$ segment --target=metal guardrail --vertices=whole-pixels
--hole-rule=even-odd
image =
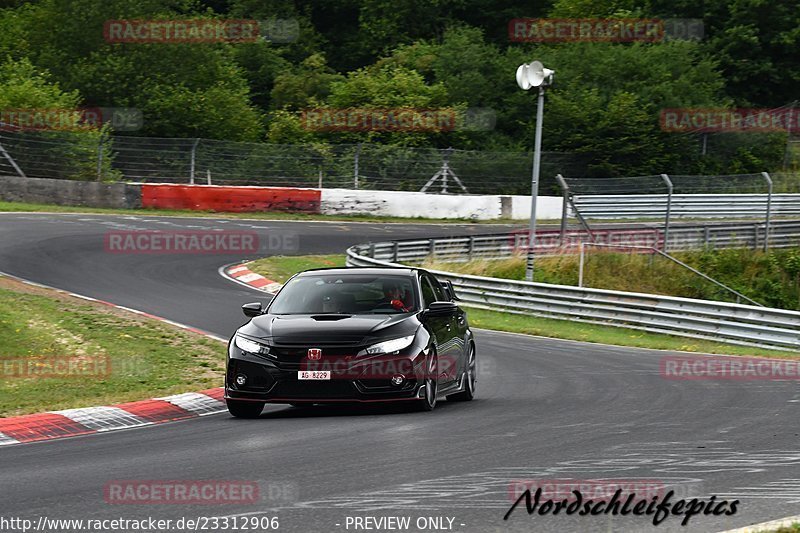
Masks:
[[[367,245],[369,256],[380,260],[394,262],[420,262],[431,256],[440,261],[464,262],[473,259],[502,259],[527,251],[528,229],[512,233],[371,243]],[[662,248],[664,235],[660,228],[643,228],[639,229],[604,229],[588,231],[566,231],[542,229],[538,231],[534,248],[538,255],[552,255],[573,252],[577,253],[581,242],[592,242],[617,246],[621,248],[639,246]],[[673,251],[706,248],[722,248],[743,247],[759,249],[763,246],[766,233],[765,223],[743,223],[739,224],[703,224],[672,227],[669,236],[669,249]],[[769,245],[775,248],[800,247],[800,221],[780,221],[770,224]]]
[[[769,348],[800,348],[800,312],[746,305],[676,297],[501,279],[439,271],[432,271],[439,279],[451,280],[463,302],[471,306],[513,313],[632,328],[646,331]],[[384,242],[358,245],[347,249],[347,266],[401,266],[401,262],[420,261],[432,253],[439,259],[462,261],[470,257],[492,257],[506,252],[513,253],[514,236],[506,235]]]
[[[767,210],[768,195],[764,194],[692,194],[690,195],[673,195],[670,208],[672,218],[710,218],[714,217],[737,218],[763,218]],[[664,218],[667,210],[667,194],[651,194],[647,195],[575,195],[573,199],[576,208],[585,218],[592,219],[649,218]],[[772,199],[772,216],[800,216],[800,194],[773,194]],[[574,216],[574,210],[570,209],[570,215]]]

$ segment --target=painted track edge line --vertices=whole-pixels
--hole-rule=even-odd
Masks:
[[[249,288],[272,295],[276,294],[282,286],[282,284],[251,271],[246,265],[251,261],[245,261],[224,265],[218,269],[218,273],[223,277],[228,280]]]

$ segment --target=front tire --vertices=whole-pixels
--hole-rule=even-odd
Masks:
[[[435,409],[437,401],[437,383],[438,362],[435,354],[432,354],[428,364],[424,381],[424,391],[423,398],[417,401],[417,409],[420,411],[432,411]]]
[[[242,418],[251,419],[259,417],[264,407],[265,403],[261,402],[241,401],[228,399],[226,402],[229,413],[236,418]]]
[[[469,353],[467,361],[467,366],[464,377],[465,381],[465,390],[461,392],[447,396],[447,401],[470,401],[474,398],[476,378],[476,357],[474,348],[470,343]]]

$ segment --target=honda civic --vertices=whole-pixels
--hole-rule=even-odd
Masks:
[[[370,268],[311,269],[293,276],[264,309],[260,303],[246,303],[242,308],[249,321],[238,329],[229,341],[225,383],[225,399],[230,412],[234,417],[251,418],[259,416],[266,403],[281,403],[297,406],[341,402],[406,402],[419,410],[432,411],[440,399],[451,401],[473,400],[476,380],[476,351],[466,314],[456,303],[456,296],[450,281],[441,283],[429,272],[416,268]]]

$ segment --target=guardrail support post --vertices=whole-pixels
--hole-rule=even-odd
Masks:
[[[766,209],[765,228],[764,244],[763,248],[765,252],[769,249],[770,230],[771,218],[771,207],[773,191],[773,182],[770,176],[767,172],[761,172],[768,185],[768,192]]]
[[[662,250],[666,252],[668,249],[669,232],[671,213],[671,206],[673,190],[673,184],[668,175],[666,174],[661,174],[661,177],[667,187],[667,202],[665,219],[664,240]]]
[[[429,254],[432,259],[435,259],[435,251],[436,253],[435,246],[435,239],[429,239]]]
[[[196,150],[200,140],[199,138],[195,138],[193,143],[190,154],[190,182],[189,180],[190,185],[194,185],[195,183],[196,154]]]
[[[393,257],[392,262],[398,262],[399,250],[399,243],[398,241],[394,241],[393,246]]]
[[[373,243],[369,243],[369,257],[375,259],[375,244]]]
[[[468,255],[468,259],[470,262],[473,258],[474,248],[474,237],[469,235],[468,240],[468,249],[467,251]]]

